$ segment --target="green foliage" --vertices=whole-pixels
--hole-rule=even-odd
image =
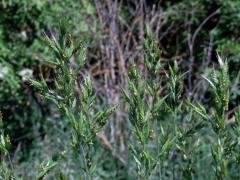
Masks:
[[[49,87],[42,76],[41,81],[30,80],[31,85],[40,90],[41,94],[44,98],[53,102],[56,104],[59,110],[70,122],[73,130],[72,135],[72,142],[71,144],[76,153],[80,154],[84,176],[83,177],[87,179],[92,179],[92,176],[95,170],[96,163],[93,158],[95,146],[92,145],[97,142],[97,133],[100,132],[105,125],[109,116],[111,115],[115,108],[115,106],[97,112],[94,106],[96,103],[96,95],[94,92],[92,82],[90,77],[84,78],[83,82],[79,85],[80,92],[78,93],[75,89],[76,85],[78,85],[78,80],[77,76],[83,65],[85,60],[85,49],[80,42],[75,41],[66,28],[66,21],[63,21],[60,26],[60,36],[58,37],[53,36],[49,37],[46,35],[45,39],[48,46],[51,48],[55,55],[55,59],[48,62],[55,66],[55,77],[54,88]],[[57,164],[55,163],[47,163],[43,169],[39,176],[40,179],[53,167]],[[72,67],[71,59],[75,60],[77,64],[75,68]]]
[[[29,151],[33,148],[36,138],[45,131],[45,124],[41,123],[47,118],[46,115],[49,110],[49,105],[45,104],[43,105],[36,97],[35,91],[27,85],[27,79],[38,76],[40,70],[46,74],[45,70],[47,67],[46,59],[51,59],[51,54],[46,46],[42,46],[43,31],[56,33],[59,23],[58,19],[60,19],[64,16],[71,17],[71,21],[68,22],[68,26],[74,29],[74,35],[82,33],[82,38],[87,40],[89,37],[89,25],[85,20],[93,21],[93,18],[95,10],[92,3],[85,0],[82,0],[78,2],[70,0],[62,1],[57,0],[52,1],[44,0],[40,1],[32,0],[5,0],[0,2],[0,12],[1,14],[0,21],[0,103],[1,111],[5,114],[6,124],[10,134],[15,140],[13,147],[16,147],[19,142],[18,137],[22,138],[21,142],[21,146],[23,153],[22,158],[28,158]]]
[[[169,72],[166,77],[168,80],[168,93],[165,97],[157,92],[161,87],[161,83],[157,83],[154,74],[158,71],[152,71],[151,67],[145,62],[150,76],[145,76],[139,72],[134,63],[131,67],[128,82],[128,91],[122,90],[125,99],[129,106],[129,120],[133,126],[136,143],[129,143],[129,149],[136,164],[137,172],[140,179],[148,179],[153,176],[155,170],[157,173],[161,177],[165,176],[164,165],[165,161],[168,167],[171,163],[167,159],[169,152],[177,152],[182,154],[182,168],[178,173],[184,177],[191,179],[199,175],[196,164],[200,154],[202,144],[208,136],[196,137],[195,134],[200,135],[202,130],[208,128],[207,121],[215,134],[209,148],[214,166],[212,167],[215,171],[215,177],[222,180],[228,176],[229,165],[238,164],[237,158],[238,150],[236,149],[238,142],[235,135],[236,131],[236,126],[235,130],[229,127],[226,114],[229,106],[229,90],[230,86],[229,81],[228,65],[218,54],[219,70],[213,70],[213,74],[211,80],[205,77],[210,86],[215,102],[208,113],[205,107],[198,102],[193,103],[182,95],[183,91],[183,78],[185,74],[179,74],[176,62],[169,68]],[[174,124],[170,125],[168,124],[158,123],[159,113],[169,113],[169,117],[173,119]],[[184,127],[184,121],[179,122],[179,117],[188,119],[187,116],[189,117],[190,124],[188,128]],[[154,59],[150,52],[151,61],[159,59]],[[198,142],[195,147],[190,144]],[[198,117],[203,120],[194,121]],[[194,112],[198,116],[192,116]],[[159,163],[160,169],[156,168]],[[160,146],[157,150],[153,148]],[[144,56],[147,57],[148,53]],[[171,161],[175,161],[173,158]]]
[[[40,172],[36,179],[37,180],[42,180],[46,174],[54,168],[57,164],[56,162],[50,161],[46,161],[48,162],[43,162],[40,166],[41,170],[40,168]]]
[[[8,135],[7,137],[4,133],[3,126],[2,114],[0,111],[0,152],[1,162],[1,166],[0,173],[1,171],[0,178],[6,179],[6,180],[10,179],[14,177],[12,170],[13,169],[9,169],[6,163],[6,160],[5,160],[8,155],[9,155],[9,151],[8,151],[10,144],[10,139]]]
[[[230,87],[229,80],[228,65],[227,61],[223,61],[221,57],[218,54],[218,60],[220,68],[217,72],[214,68],[213,71],[212,80],[205,77],[211,88],[215,102],[215,103],[211,109],[210,115],[207,115],[206,110],[203,106],[199,104],[196,106],[190,103],[190,104],[194,111],[200,115],[203,119],[210,122],[215,133],[216,133],[215,140],[211,145],[211,154],[215,165],[214,169],[216,174],[215,174],[217,179],[225,179],[228,175],[228,169],[229,163],[234,164],[234,163],[238,164],[238,151],[237,147],[238,141],[237,136],[233,135],[237,133],[236,128],[238,125],[237,121],[238,117],[238,109],[236,112],[235,118],[236,123],[234,128],[229,127],[227,116],[226,114],[228,110],[229,105],[229,91]]]
[[[151,175],[158,163],[162,164],[167,158],[167,156],[172,146],[176,144],[179,138],[179,134],[170,134],[168,131],[167,133],[162,131],[160,135],[157,131],[162,128],[161,124],[159,128],[156,128],[157,120],[162,109],[167,109],[163,107],[168,96],[174,99],[176,96],[175,88],[176,90],[175,81],[173,76],[174,70],[170,67],[172,83],[170,86],[171,93],[168,95],[163,97],[159,96],[159,91],[161,88],[161,83],[157,83],[157,79],[153,77],[155,77],[159,70],[161,66],[159,60],[159,51],[155,48],[157,48],[156,41],[155,43],[151,36],[145,41],[145,62],[147,70],[148,70],[149,76],[145,77],[140,73],[135,64],[132,64],[130,71],[129,77],[128,81],[129,93],[125,90],[123,90],[123,94],[125,99],[129,106],[129,120],[133,127],[136,138],[137,143],[129,143],[129,148],[132,155],[136,163],[138,176],[142,179],[149,179]],[[154,143],[157,148],[157,150],[149,145]],[[154,53],[156,50],[156,54]]]
[[[226,117],[225,115],[228,110],[229,98],[229,79],[228,66],[227,62],[224,62],[218,54],[218,59],[220,67],[220,70],[217,76],[215,69],[213,72],[213,76],[212,81],[204,77],[209,83],[214,95],[215,104],[214,106],[215,108],[212,113],[212,116],[215,121],[215,125],[214,126],[216,129],[216,131],[220,130],[225,128],[226,122]]]
[[[0,107],[4,114],[4,125],[0,114],[0,142],[1,164],[0,179],[57,179],[196,179],[239,179],[240,150],[239,145],[240,125],[239,92],[239,17],[240,3],[234,0],[158,1],[105,1],[101,3],[97,1],[50,0],[5,0],[0,3]],[[96,91],[99,82],[103,91],[110,87],[111,96],[120,97],[117,85],[121,86],[124,99],[119,100],[121,106],[106,107],[101,94]],[[88,52],[81,42],[77,41],[79,39],[89,42],[91,48]],[[228,57],[228,62],[219,56],[213,56],[216,50]],[[108,119],[116,108],[116,115],[108,124]],[[60,25],[58,21],[64,16],[69,18]],[[86,66],[93,75],[86,75]],[[96,70],[100,72],[100,76],[93,74]],[[128,68],[130,63],[129,75],[125,77]],[[43,35],[46,46],[42,46]],[[129,58],[136,58],[135,64]],[[85,67],[85,59],[90,61]],[[103,138],[99,136],[105,130]],[[209,68],[212,64],[216,68]],[[108,98],[108,102],[115,101]]]

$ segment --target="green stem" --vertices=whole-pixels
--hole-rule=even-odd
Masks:
[[[84,170],[85,168],[85,173],[87,178],[85,179],[90,180],[92,180],[91,174],[88,167],[85,153],[84,149],[81,143],[80,145],[81,151],[80,156],[81,154],[81,159],[83,160]]]

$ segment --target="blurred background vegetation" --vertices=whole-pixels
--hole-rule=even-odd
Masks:
[[[101,145],[106,149],[100,149],[96,155],[101,165],[97,172],[102,179],[131,179],[131,170],[125,165],[129,162],[127,147],[127,140],[131,134],[128,129],[129,123],[126,117],[125,109],[126,105],[122,102],[120,87],[127,87],[127,81],[126,76],[129,71],[129,66],[132,61],[136,62],[137,66],[141,69],[143,65],[143,42],[146,37],[147,29],[150,29],[162,53],[160,60],[164,65],[177,61],[182,72],[188,72],[184,81],[184,93],[193,99],[205,104],[211,104],[212,100],[207,89],[207,85],[200,75],[209,75],[209,68],[217,64],[216,52],[218,51],[223,57],[227,57],[230,67],[229,71],[232,85],[230,109],[234,109],[238,105],[240,97],[239,81],[240,77],[240,41],[239,37],[240,21],[240,0],[234,0],[139,0],[10,0],[2,0],[0,4],[0,109],[3,114],[6,129],[12,140],[12,146],[11,153],[18,175],[23,175],[29,179],[35,174],[40,162],[46,158],[51,157],[60,149],[64,150],[68,146],[69,132],[69,124],[60,118],[55,106],[48,102],[44,101],[37,95],[37,91],[30,86],[26,80],[30,77],[37,78],[42,73],[47,83],[51,84],[54,74],[51,68],[45,62],[53,57],[43,41],[43,32],[57,35],[59,22],[64,16],[69,19],[68,25],[75,38],[83,41],[88,46],[87,59],[84,71],[80,73],[93,75],[94,81],[94,88],[98,94],[98,107],[114,103],[120,103],[120,109],[112,117],[108,124],[104,133],[100,135]],[[69,158],[68,162],[58,167],[55,173],[59,173],[61,168],[65,168],[64,174],[70,178],[74,178],[78,168],[74,164],[74,158]]]

